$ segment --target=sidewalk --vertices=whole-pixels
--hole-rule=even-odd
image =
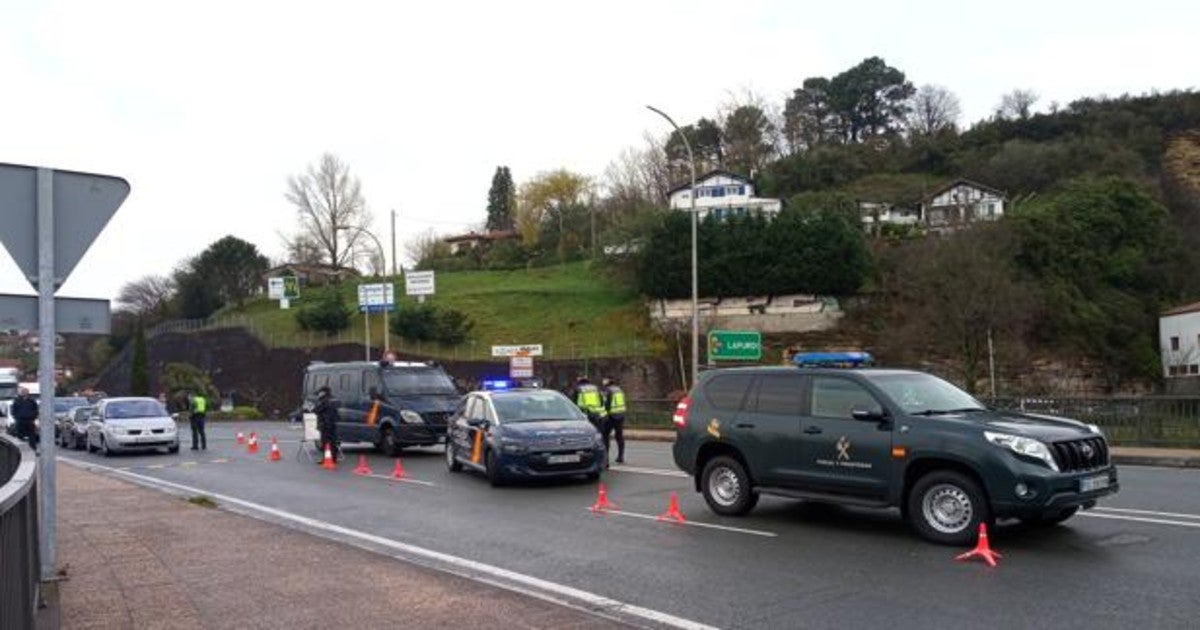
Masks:
[[[1111,451],[1112,462],[1119,465],[1135,465],[1192,468],[1200,468],[1200,449],[1191,449],[1112,446]],[[673,442],[675,438],[674,430],[648,429],[625,429],[625,437],[631,440]]]
[[[214,508],[195,505],[174,496],[66,465],[58,467],[58,565],[66,568],[66,580],[58,583],[58,609],[41,618],[59,617],[63,628],[192,628],[457,627],[604,628],[621,627],[610,620],[467,579],[419,567],[350,546]]]

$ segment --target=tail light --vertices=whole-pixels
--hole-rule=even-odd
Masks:
[[[674,425],[678,428],[682,428],[686,426],[688,412],[691,401],[690,396],[686,396],[678,402],[672,418]]]

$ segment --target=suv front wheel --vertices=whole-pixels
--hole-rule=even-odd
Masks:
[[[706,464],[701,474],[701,491],[710,508],[718,514],[732,516],[743,515],[750,511],[757,503],[758,495],[753,491],[751,481],[743,465],[733,457],[723,455],[715,457]]]
[[[917,480],[909,494],[906,514],[911,524],[922,537],[939,544],[958,546],[966,546],[975,542],[980,522],[991,525],[990,507],[980,486],[970,477],[956,471],[942,470],[929,473]]]

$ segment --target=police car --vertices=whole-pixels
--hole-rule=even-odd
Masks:
[[[484,473],[494,487],[517,478],[545,478],[583,476],[590,480],[598,480],[606,460],[602,436],[573,402],[557,391],[521,386],[508,380],[484,381],[484,389],[467,394],[448,422],[448,437],[445,455],[448,468],[452,473],[468,468]]]
[[[677,465],[694,478],[695,486],[715,513],[738,516],[752,510],[761,494],[879,508],[898,507],[917,533],[932,542],[958,545],[972,542],[979,525],[1006,516],[1041,525],[1057,524],[1119,490],[1117,470],[1110,461],[1108,442],[1097,427],[1066,418],[992,410],[952,384],[919,371],[869,368],[870,356],[864,353],[807,353],[794,356],[796,367],[758,367],[719,369],[703,373],[687,397],[679,403],[673,419],[678,435],[672,452]]]

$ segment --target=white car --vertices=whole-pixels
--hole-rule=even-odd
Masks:
[[[176,424],[164,406],[155,399],[146,397],[106,398],[98,402],[87,423],[87,451],[92,452],[100,451],[105,455],[133,450],[164,449],[171,453],[178,453],[180,445]]]

